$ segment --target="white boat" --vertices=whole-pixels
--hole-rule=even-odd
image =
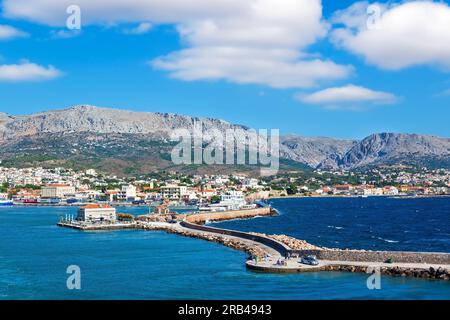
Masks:
[[[10,206],[14,205],[13,201],[11,200],[4,199],[0,199],[0,206]]]

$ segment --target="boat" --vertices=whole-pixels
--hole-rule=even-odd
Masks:
[[[38,202],[38,200],[36,199],[24,199],[23,202],[25,204],[37,204]]]
[[[11,200],[4,199],[0,199],[0,206],[10,206],[14,205],[13,201]]]

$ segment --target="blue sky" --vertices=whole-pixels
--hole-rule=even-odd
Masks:
[[[359,10],[336,11],[348,9],[354,2],[322,0],[323,10],[318,20],[295,29],[295,20],[279,32],[287,40],[280,45],[256,35],[249,35],[248,43],[256,39],[250,53],[262,54],[262,61],[271,49],[279,49],[306,54],[305,62],[314,59],[334,62],[327,75],[317,79],[315,74],[305,77],[301,68],[294,74],[279,71],[279,67],[247,67],[252,61],[226,57],[226,65],[212,65],[218,61],[205,62],[209,70],[213,69],[221,72],[219,76],[204,76],[205,65],[184,67],[186,62],[197,61],[197,50],[194,56],[189,51],[189,60],[177,57],[169,61],[170,67],[162,67],[155,64],[155,60],[184,49],[199,49],[201,58],[204,53],[214,55],[217,45],[243,49],[239,39],[240,26],[226,38],[212,39],[203,35],[197,28],[198,19],[209,18],[209,11],[196,13],[186,21],[171,12],[172,8],[157,8],[166,19],[150,14],[147,20],[133,12],[119,18],[111,8],[109,21],[105,22],[88,7],[81,5],[82,28],[80,33],[69,37],[60,36],[70,33],[65,26],[48,15],[37,13],[23,14],[8,1],[3,0],[0,27],[0,111],[16,115],[63,108],[78,104],[86,104],[142,111],[171,112],[189,115],[215,117],[257,128],[280,128],[283,133],[294,133],[310,136],[331,136],[343,138],[361,138],[375,132],[400,132],[430,134],[450,137],[450,78],[450,51],[446,48],[428,49],[414,48],[415,43],[408,43],[411,49],[407,52],[395,38],[396,30],[385,30],[388,26],[395,25],[395,19],[404,19],[405,15],[424,11],[403,10],[403,3],[379,4],[386,20],[383,31],[372,34],[351,23],[362,14]],[[29,61],[48,71],[50,65],[58,71],[54,74],[44,73],[12,80],[3,67],[25,64]],[[417,17],[419,27],[412,26],[411,34],[417,34],[417,41],[429,40],[431,29],[421,34],[420,24],[434,18],[432,12],[424,17]],[[444,41],[449,38],[450,29],[438,28],[430,41],[430,48],[434,45],[431,41]],[[369,46],[375,41],[394,44],[385,49],[363,49],[364,45]],[[153,26],[137,35],[130,32],[145,21]],[[215,20],[228,25],[234,21],[231,17],[219,17],[211,8]],[[342,26],[354,38],[334,36],[334,32]],[[1,26],[11,27],[23,34],[4,33],[3,39]],[[195,35],[191,38],[179,32],[180,24]],[[173,69],[181,64],[183,76],[175,76]],[[449,8],[445,2],[435,9],[444,13]],[[17,0],[16,5],[31,6],[34,2]],[[326,33],[317,29],[319,24],[328,25]],[[402,59],[399,55],[410,51],[415,53]],[[312,40],[306,35],[315,28],[315,34]],[[82,22],[84,9],[88,21]],[[286,66],[296,68],[291,60]],[[297,33],[301,35],[291,40],[292,35]],[[303,84],[304,78],[313,83]],[[437,1],[426,4],[437,6]],[[274,66],[278,66],[279,61],[274,59]],[[193,6],[202,1],[194,0]],[[110,1],[113,7],[117,1]],[[253,25],[246,25],[247,31]]]

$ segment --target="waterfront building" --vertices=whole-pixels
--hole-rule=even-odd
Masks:
[[[392,186],[385,186],[383,189],[383,194],[386,195],[397,195],[399,194],[399,190],[396,187]]]
[[[226,194],[224,194],[220,196],[220,202],[217,204],[212,206],[224,207],[227,210],[236,210],[240,209],[247,204],[246,203],[243,193],[240,191],[230,191]]]
[[[63,198],[70,195],[74,195],[75,193],[75,187],[69,185],[61,184],[53,184],[42,187],[41,192],[41,197],[44,198]]]
[[[218,194],[217,193],[214,189],[203,189],[201,192],[201,196],[208,199]]]
[[[157,201],[161,200],[161,196],[162,197],[160,193],[154,192],[149,192],[145,193],[145,200],[156,201]]]
[[[112,202],[117,200],[117,196],[118,192],[117,190],[108,190],[104,192],[105,198],[105,200]],[[97,198],[99,200],[103,198],[100,194]]]
[[[346,185],[335,185],[334,188],[336,194],[343,194],[350,193],[354,188],[353,186],[349,184],[344,184]]]
[[[116,220],[116,209],[108,205],[94,204],[90,204],[79,208],[77,216],[77,220],[80,221],[93,223],[98,222],[109,222],[114,223]]]
[[[117,192],[117,200],[122,201],[134,201],[136,198],[136,188],[134,185],[130,184],[126,185],[123,185],[120,191]]]
[[[174,200],[180,200],[187,192],[187,187],[185,186],[172,185],[169,185],[161,187],[161,192],[163,199]]]

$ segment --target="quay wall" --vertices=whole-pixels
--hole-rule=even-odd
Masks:
[[[115,230],[130,229],[134,229],[138,228],[138,225],[134,223],[122,224],[124,223],[120,224],[88,225],[76,224],[68,222],[59,222],[56,226],[64,227],[81,230],[86,231],[98,231],[105,230],[103,231]]]
[[[441,267],[437,268],[430,267],[428,268],[413,268],[393,266],[384,266],[379,269],[381,274],[397,277],[408,277],[419,278],[436,279],[450,281],[450,269]],[[368,273],[369,269],[369,266],[339,265],[340,264],[332,265],[327,265],[315,268],[296,268],[268,267],[261,265],[252,264],[247,262],[246,265],[248,269],[262,272],[283,273],[317,272],[320,271],[331,271]]]
[[[279,252],[284,255],[291,249],[282,243],[270,238],[259,235],[252,234],[238,231],[225,229],[215,228],[203,225],[194,224],[187,221],[183,221],[180,223],[183,227],[187,228],[202,231],[231,236],[237,237],[257,242],[261,243]]]
[[[319,260],[344,261],[375,262],[384,262],[389,259],[393,259],[393,262],[404,263],[418,263],[437,264],[450,265],[450,253],[439,253],[417,252],[406,252],[384,251],[374,251],[352,250],[329,250],[326,249],[322,250],[290,250],[290,253],[302,255],[316,255]]]
[[[208,221],[222,221],[226,220],[239,219],[252,218],[258,216],[263,216],[274,215],[275,211],[269,207],[265,207],[263,208],[249,209],[217,212],[199,213],[188,215],[186,219],[189,222],[198,224],[202,224]]]

